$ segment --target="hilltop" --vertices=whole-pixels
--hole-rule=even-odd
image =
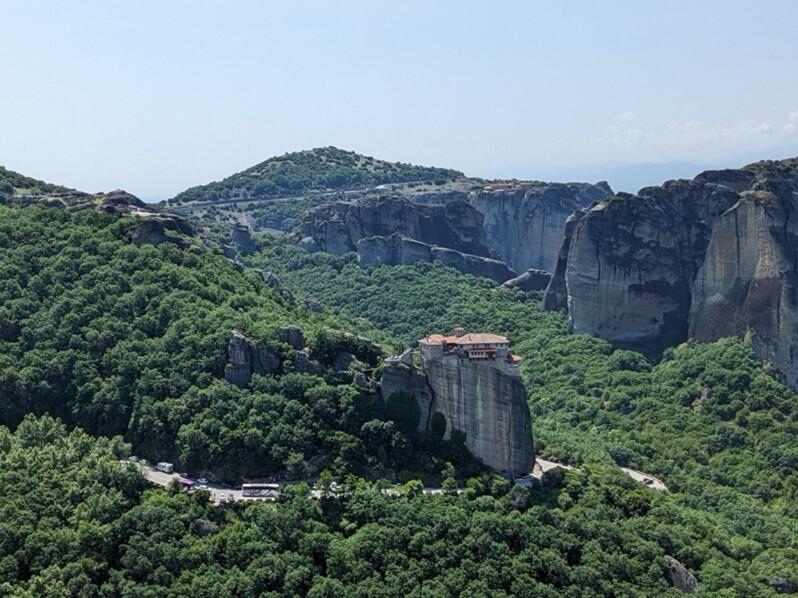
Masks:
[[[0,202],[8,201],[14,198],[29,195],[58,194],[71,193],[75,191],[62,186],[49,183],[23,175],[0,166]]]
[[[463,177],[463,173],[450,169],[419,166],[403,163],[394,163],[340,149],[333,146],[283,154],[278,157],[274,157],[217,182],[192,187],[178,194],[169,202],[180,203],[199,201],[212,202],[231,199],[263,199],[302,194],[313,191],[340,190],[355,187],[396,183],[438,181],[444,182]]]

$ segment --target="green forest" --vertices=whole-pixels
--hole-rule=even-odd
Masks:
[[[15,196],[21,194],[42,194],[67,192],[71,190],[61,186],[48,183],[29,177],[23,175],[0,166],[0,203],[6,202]]]
[[[228,199],[258,199],[297,195],[314,191],[323,191],[384,184],[429,181],[442,183],[464,176],[461,172],[450,169],[418,166],[402,163],[392,163],[332,147],[290,153],[269,159],[250,168],[219,181],[189,188],[175,196],[170,202],[176,204],[193,201],[214,201]]]
[[[589,336],[570,334],[564,314],[542,312],[534,295],[496,289],[494,284],[433,264],[362,270],[353,255],[306,254],[283,239],[264,236],[242,271],[209,246],[197,251],[130,243],[137,220],[88,212],[0,205],[0,594],[20,596],[489,596],[679,596],[666,580],[667,556],[695,571],[702,593],[715,596],[775,596],[777,587],[798,587],[798,396],[783,385],[769,366],[753,359],[747,338],[670,348],[658,364]],[[551,477],[543,487],[523,488],[482,470],[460,443],[413,432],[384,408],[374,386],[356,385],[354,373],[336,371],[331,362],[338,351],[355,350],[345,332],[367,335],[394,352],[429,331],[447,331],[456,325],[506,334],[522,361],[538,454],[579,467]],[[321,472],[342,485],[313,501],[300,481],[279,502],[213,507],[201,492],[190,495],[148,488],[137,471],[119,461],[132,454],[174,461],[189,470],[231,481],[268,473],[302,480]],[[223,379],[230,331],[237,330],[281,358],[281,368],[238,389]],[[305,332],[310,357],[321,363],[320,373],[295,372],[292,353],[276,331],[289,323]],[[632,467],[662,478],[671,491],[658,493],[624,475],[617,466]],[[379,359],[362,353],[353,368],[378,379]],[[442,494],[422,494],[419,481],[443,485]],[[267,270],[278,276],[284,293],[265,282]],[[385,492],[389,478],[402,482],[397,495]],[[303,298],[325,306],[320,313],[304,309]]]

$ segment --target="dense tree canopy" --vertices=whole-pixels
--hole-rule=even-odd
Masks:
[[[460,172],[449,169],[425,167],[401,163],[392,163],[332,147],[290,153],[270,159],[220,181],[187,189],[176,196],[171,202],[200,201],[211,201],[241,198],[245,199],[264,198],[297,195],[308,192],[392,183],[427,181],[444,182],[464,176]]]
[[[667,555],[695,571],[701,591],[720,596],[774,596],[775,588],[798,587],[798,396],[781,384],[769,366],[755,361],[746,338],[675,347],[658,364],[594,338],[569,333],[563,314],[541,312],[531,295],[507,290],[432,263],[363,271],[351,256],[308,255],[280,239],[267,239],[247,264],[278,273],[284,286],[332,309],[311,313],[267,285],[256,270],[239,271],[218,253],[130,243],[136,221],[96,213],[0,206],[0,424],[0,542],[0,594],[35,596],[309,595],[314,596],[629,596],[678,595],[666,582]],[[539,453],[580,467],[528,491],[479,470],[458,442],[442,442],[439,434],[415,434],[401,415],[388,412],[372,387],[355,384],[352,372],[337,372],[330,362],[341,350],[355,355],[358,367],[377,377],[380,362],[372,343],[344,332],[375,334],[399,348],[427,332],[447,330],[457,325],[507,334],[522,361]],[[280,503],[212,507],[201,493],[187,495],[146,488],[139,474],[118,461],[132,451],[226,478],[278,472],[297,479],[323,469],[322,486],[337,477],[343,488],[318,501],[309,499],[301,482]],[[322,373],[296,372],[285,366],[240,388],[223,380],[229,334],[235,328],[290,364],[292,351],[276,332],[284,324],[300,325]],[[624,475],[617,466],[637,468],[663,478],[671,492],[658,493]],[[441,494],[422,494],[417,478],[443,483]],[[395,474],[406,484],[387,493],[378,477]],[[455,476],[466,486],[457,494]]]
[[[282,471],[289,461],[316,459],[318,466],[353,472],[376,465],[436,474],[449,458],[465,465],[469,459],[460,446],[445,450],[441,457],[419,448],[429,440],[409,437],[398,430],[384,439],[385,446],[371,446],[382,458],[361,448],[360,427],[372,420],[385,421],[382,402],[374,389],[357,387],[330,367],[338,351],[353,352],[371,368],[377,361],[372,344],[334,329],[352,325],[298,307],[269,287],[256,272],[241,273],[218,253],[184,251],[168,243],[156,247],[128,242],[136,222],[89,211],[72,214],[64,210],[0,206],[0,423],[14,426],[28,413],[50,413],[95,435],[124,435],[139,453],[157,460],[171,460],[227,479]],[[248,388],[239,389],[223,381],[230,331],[239,329],[290,364],[291,352],[275,331],[284,324],[299,325],[309,337],[313,356],[329,367],[323,375],[283,371],[267,376],[255,375]]]
[[[56,193],[71,191],[64,187],[52,184],[23,175],[0,166],[0,203],[18,195]]]
[[[0,427],[0,593],[24,596],[398,596],[678,596],[665,579],[666,555],[674,554],[689,563],[703,563],[702,587],[711,593],[745,596],[773,594],[758,578],[790,565],[791,555],[771,550],[749,561],[755,548],[736,535],[720,536],[711,519],[677,509],[669,496],[653,492],[614,471],[569,473],[559,488],[509,491],[504,479],[487,476],[471,480],[464,495],[420,496],[410,483],[400,495],[382,493],[380,485],[349,478],[339,493],[317,502],[306,497],[301,483],[278,504],[259,503],[214,509],[201,493],[189,495],[144,489],[138,473],[116,461],[126,448],[118,441],[96,440],[79,431],[70,432],[52,419],[27,417],[13,434]]]

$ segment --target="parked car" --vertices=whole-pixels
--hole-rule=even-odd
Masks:
[[[199,485],[203,486],[203,485],[207,486],[208,482],[207,478],[203,477],[201,477],[196,480],[196,481]]]
[[[160,462],[156,465],[156,469],[164,473],[170,474],[174,472],[174,467],[172,463],[166,462]]]

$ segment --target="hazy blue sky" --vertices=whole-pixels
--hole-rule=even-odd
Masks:
[[[106,0],[70,2],[30,0],[4,3],[0,23],[0,163],[29,175],[91,191],[121,187],[147,198],[168,197],[188,186],[217,179],[279,153],[330,144],[387,159],[454,167],[476,176],[571,178],[597,176],[627,163],[688,161],[675,167],[690,170],[694,164],[737,164],[757,158],[798,155],[798,35],[798,1],[689,1],[495,2],[439,1],[239,2],[186,0],[119,2]]]

